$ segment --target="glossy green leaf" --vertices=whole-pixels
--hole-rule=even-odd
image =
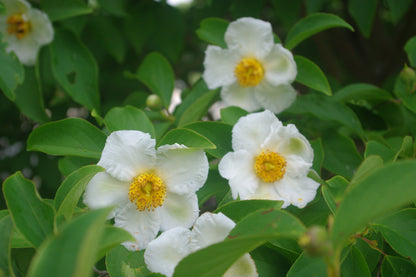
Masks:
[[[326,270],[326,265],[323,257],[311,257],[304,253],[302,253],[292,266],[288,272],[287,277],[319,277],[326,276],[327,271]]]
[[[91,13],[94,10],[83,1],[79,0],[67,0],[63,1],[47,0],[41,0],[40,2],[42,10],[46,12],[51,20],[54,21],[65,19],[72,17]]]
[[[100,241],[98,254],[96,259],[97,261],[103,257],[110,251],[114,248],[119,247],[122,242],[129,241],[133,241],[135,240],[133,236],[127,231],[123,229],[112,226],[106,226],[103,233],[102,238]]]
[[[145,57],[138,69],[137,74],[138,79],[142,82],[154,93],[160,96],[165,107],[169,107],[170,102],[174,87],[174,74],[170,64],[161,54],[154,52]]]
[[[219,90],[214,90],[206,93],[196,100],[184,111],[179,120],[178,126],[181,127],[185,125],[199,120],[205,115],[206,115],[209,109],[214,102],[218,100],[219,96]]]
[[[349,235],[358,231],[373,220],[387,212],[406,204],[416,199],[416,188],[413,184],[416,177],[416,161],[401,161],[380,168],[364,179],[360,181],[350,190],[346,194],[338,209],[333,226],[332,233],[332,241],[338,247],[342,245]]]
[[[0,245],[3,247],[0,247],[0,276],[12,276],[12,274],[10,274],[10,252],[9,254],[10,248],[10,244],[13,227],[13,223],[10,215],[7,215],[7,216],[0,218]]]
[[[249,252],[266,242],[269,239],[281,237],[291,237],[296,238],[306,230],[300,221],[288,213],[283,211],[270,209],[271,210],[261,210],[251,214],[246,217],[237,224],[225,241],[212,245],[191,254],[184,258],[175,268],[174,277],[184,276],[222,276],[228,268],[240,257],[245,253]]]
[[[406,52],[407,53],[410,64],[412,67],[416,67],[416,36],[413,36],[407,41],[404,47],[404,49]]]
[[[190,90],[191,91],[187,91],[185,90],[181,95],[182,99],[183,98],[181,103],[177,106],[174,112],[174,115],[176,119],[176,124],[180,123],[179,122],[179,119],[181,119],[184,112],[188,110],[194,103],[196,101],[202,97],[207,93],[210,91],[207,86],[205,82],[201,79],[199,79],[193,86]]]
[[[35,71],[33,67],[25,67],[25,79],[22,85],[18,86],[15,91],[15,104],[19,107],[20,111],[28,117],[35,121],[39,123],[44,123],[50,120],[46,113],[44,103],[42,92],[39,85],[38,81],[35,75]]]
[[[327,181],[327,185],[325,185],[321,186],[321,188],[322,194],[329,208],[334,215],[341,200],[344,192],[348,186],[348,182],[344,177],[340,176],[336,176]]]
[[[204,149],[214,149],[216,148],[215,144],[205,137],[194,131],[189,129],[182,128],[178,128],[170,131],[158,142],[158,146],[163,145],[171,145],[176,143],[185,145],[189,148]]]
[[[327,95],[332,95],[332,92],[330,86],[326,77],[322,71],[315,63],[308,59],[304,57],[300,56],[294,56],[295,61],[297,66],[298,73],[296,77],[296,81],[306,86],[316,90],[322,92]]]
[[[416,268],[414,264],[407,260],[399,257],[393,256],[386,256],[383,260],[381,267],[381,276],[384,277],[411,277],[415,276]]]
[[[364,157],[368,157],[372,155],[376,155],[381,157],[385,163],[386,162],[393,161],[393,159],[394,159],[396,152],[389,147],[376,141],[368,141],[366,147],[364,154]]]
[[[105,228],[104,224],[111,208],[93,210],[79,216],[72,221],[68,223],[62,231],[55,235],[50,237],[39,249],[32,262],[27,276],[31,277],[52,276],[68,277],[83,276],[92,276],[92,270],[99,250],[101,238]]]
[[[231,140],[232,126],[224,123],[218,122],[214,122],[205,121],[199,122],[189,124],[183,127],[192,130],[202,135],[208,139],[216,145],[216,149],[207,149],[206,152],[217,158],[221,158],[227,153],[232,151]]]
[[[405,107],[412,111],[414,113],[416,113],[416,95],[413,91],[413,85],[404,81],[400,76],[396,78],[394,89],[394,91],[395,95],[400,99],[401,99]]]
[[[366,38],[370,37],[371,32],[373,23],[377,9],[377,4],[378,0],[369,0],[365,1],[357,0],[350,0],[348,3],[348,10],[351,15],[354,19],[357,24],[360,31]]]
[[[62,184],[59,188],[56,193],[54,204],[56,211],[56,218],[58,221],[62,220],[61,216],[68,220],[71,218],[74,211],[81,197],[81,196],[89,182],[98,172],[105,171],[102,167],[94,165],[90,165],[81,168],[77,170],[72,173],[64,180]]]
[[[364,83],[358,83],[354,84],[348,85],[334,93],[333,99],[343,102],[346,102],[354,100],[376,100],[387,101],[393,98],[389,92],[385,90],[379,88],[373,85]]]
[[[405,209],[391,215],[381,219],[372,224],[373,228],[381,233],[385,239],[393,249],[404,257],[409,259],[414,262],[416,261],[416,209]]]
[[[373,155],[366,157],[357,169],[350,183],[350,187],[354,186],[357,183],[368,176],[376,170],[382,167],[383,165],[383,161],[381,157],[376,155]]]
[[[108,112],[104,118],[105,123],[110,132],[121,130],[138,130],[150,134],[152,138],[155,138],[155,131],[152,123],[143,111],[131,106],[127,106],[123,107],[117,107],[113,108]]]
[[[235,222],[239,222],[246,216],[251,213],[255,212],[259,210],[272,209],[280,209],[283,204],[283,201],[267,200],[260,200],[255,199],[251,200],[239,200],[230,202],[222,206],[215,211],[216,213],[220,212],[224,214]]]
[[[332,28],[339,27],[346,28],[352,31],[354,31],[353,27],[336,15],[323,13],[316,13],[307,16],[298,21],[289,31],[285,41],[285,47],[291,50],[301,42],[306,39],[315,34],[327,29]]]
[[[37,248],[39,247],[47,236],[53,232],[53,224],[54,212],[53,208],[44,202],[40,197],[35,188],[35,185],[29,180],[25,179],[21,173],[18,172],[6,179],[3,185],[3,191],[7,204],[15,225],[24,237],[29,241]]]
[[[24,79],[24,68],[14,53],[6,53],[6,44],[2,42],[2,35],[0,32],[0,64],[2,65],[0,68],[0,88],[3,92],[5,96],[9,98],[12,102],[15,98],[14,91],[19,85],[23,83]]]
[[[79,118],[69,118],[44,124],[32,131],[27,141],[27,150],[32,151],[39,151],[54,155],[68,155],[94,158],[99,159],[106,140],[106,136],[104,133],[87,121]]]
[[[98,161],[98,159],[87,158],[72,156],[66,156],[59,159],[58,164],[59,171],[65,176],[67,176],[73,172],[84,166],[96,164]]]
[[[200,24],[200,26],[196,31],[197,34],[200,39],[205,41],[211,44],[217,45],[223,48],[227,48],[227,46],[224,40],[224,36],[229,23],[229,22],[219,18],[207,18],[203,20],[202,20]]]
[[[197,191],[198,203],[200,208],[205,205],[205,202],[214,196],[219,200],[224,198],[224,196],[228,193],[229,189],[228,180],[222,178],[218,171],[219,170],[210,169],[209,171],[208,178],[203,187]],[[213,206],[213,210],[216,206],[216,203],[214,203],[210,206]]]
[[[411,0],[399,0],[401,1],[393,0],[386,0],[386,3],[391,13],[392,20],[394,24],[397,24],[404,15],[408,12],[411,5],[413,1]]]
[[[248,115],[248,112],[241,108],[235,106],[232,106],[228,107],[221,109],[220,114],[221,112],[221,118],[223,122],[231,125],[235,125],[240,117]]]
[[[343,261],[341,267],[341,273],[343,277],[371,277],[371,274],[368,266],[364,257],[358,248],[354,246],[352,246],[349,251],[346,257]]]
[[[250,255],[255,262],[257,271],[259,275],[257,276],[276,277],[285,277],[288,270],[291,264],[287,258],[284,255],[279,253],[273,249],[272,249],[267,245],[261,246],[250,252]]]
[[[96,61],[88,49],[83,44],[80,39],[70,32],[62,29],[55,29],[54,39],[50,46],[51,53],[52,69],[53,74],[58,82],[71,97],[77,102],[83,105],[90,110],[94,109],[99,110],[98,74],[98,69]]]
[[[312,141],[310,141],[312,149],[313,149],[314,155],[312,168],[319,174],[321,170],[324,158],[324,152],[321,138],[319,138]]]

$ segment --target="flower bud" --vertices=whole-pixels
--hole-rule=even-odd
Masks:
[[[301,247],[304,248],[305,252],[311,256],[321,256],[325,255],[329,253],[331,249],[331,245],[328,234],[325,228],[321,226],[316,225],[309,228],[306,233],[299,238],[298,242]]]
[[[414,69],[405,65],[405,66],[401,71],[399,77],[400,75],[400,80],[406,85],[408,93],[413,93],[416,89],[416,74]]]
[[[159,96],[155,94],[152,94],[147,97],[146,102],[147,107],[154,110],[158,110],[162,108],[162,102]]]

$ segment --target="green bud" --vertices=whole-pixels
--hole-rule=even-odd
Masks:
[[[161,100],[159,96],[155,94],[152,94],[147,97],[146,102],[147,107],[154,110],[159,110],[161,109],[163,105]]]
[[[401,71],[399,77],[400,75],[400,80],[406,85],[408,93],[413,93],[416,89],[416,73],[414,69],[405,65],[403,69]]]
[[[331,242],[330,242],[327,230],[324,227],[315,225],[309,228],[304,235],[299,238],[298,243],[305,251],[308,255],[313,256],[323,256],[328,254],[331,250]]]

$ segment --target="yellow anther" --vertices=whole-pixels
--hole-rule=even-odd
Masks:
[[[263,78],[264,76],[264,71],[263,67],[259,61],[253,58],[243,58],[237,65],[235,68],[234,73],[237,79],[240,86],[245,87],[255,86],[258,85]]]
[[[264,182],[271,183],[276,181],[282,179],[285,173],[286,165],[287,163],[283,156],[278,153],[267,150],[264,151],[255,158],[255,166],[254,164],[255,171],[258,177],[262,179]]]
[[[25,20],[21,14],[15,14],[10,16],[9,16],[7,20],[7,31],[9,34],[13,34],[19,39],[23,38],[24,37],[30,32],[31,28],[31,26],[30,21]]]
[[[164,183],[161,178],[152,173],[146,173],[134,178],[130,186],[129,191],[129,197],[131,202],[136,204],[138,210],[143,211],[147,209],[148,211],[153,210],[163,204],[166,197],[166,187]]]

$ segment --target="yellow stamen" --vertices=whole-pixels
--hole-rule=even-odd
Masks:
[[[234,73],[237,79],[240,86],[245,87],[255,86],[258,85],[263,78],[264,76],[264,70],[260,62],[254,58],[243,58],[237,65],[235,68]]]
[[[147,209],[148,211],[153,210],[163,204],[166,197],[166,187],[163,181],[153,173],[146,173],[134,178],[130,186],[128,194],[131,202],[136,204],[138,210],[143,211]]]
[[[7,20],[7,32],[10,34],[14,34],[19,39],[20,39],[26,36],[31,30],[31,26],[30,21],[25,20],[21,14],[16,14],[9,16]]]
[[[254,166],[257,176],[261,178],[264,182],[271,183],[282,179],[285,173],[286,165],[287,163],[283,156],[278,153],[267,150],[264,151],[255,158],[255,164]]]

